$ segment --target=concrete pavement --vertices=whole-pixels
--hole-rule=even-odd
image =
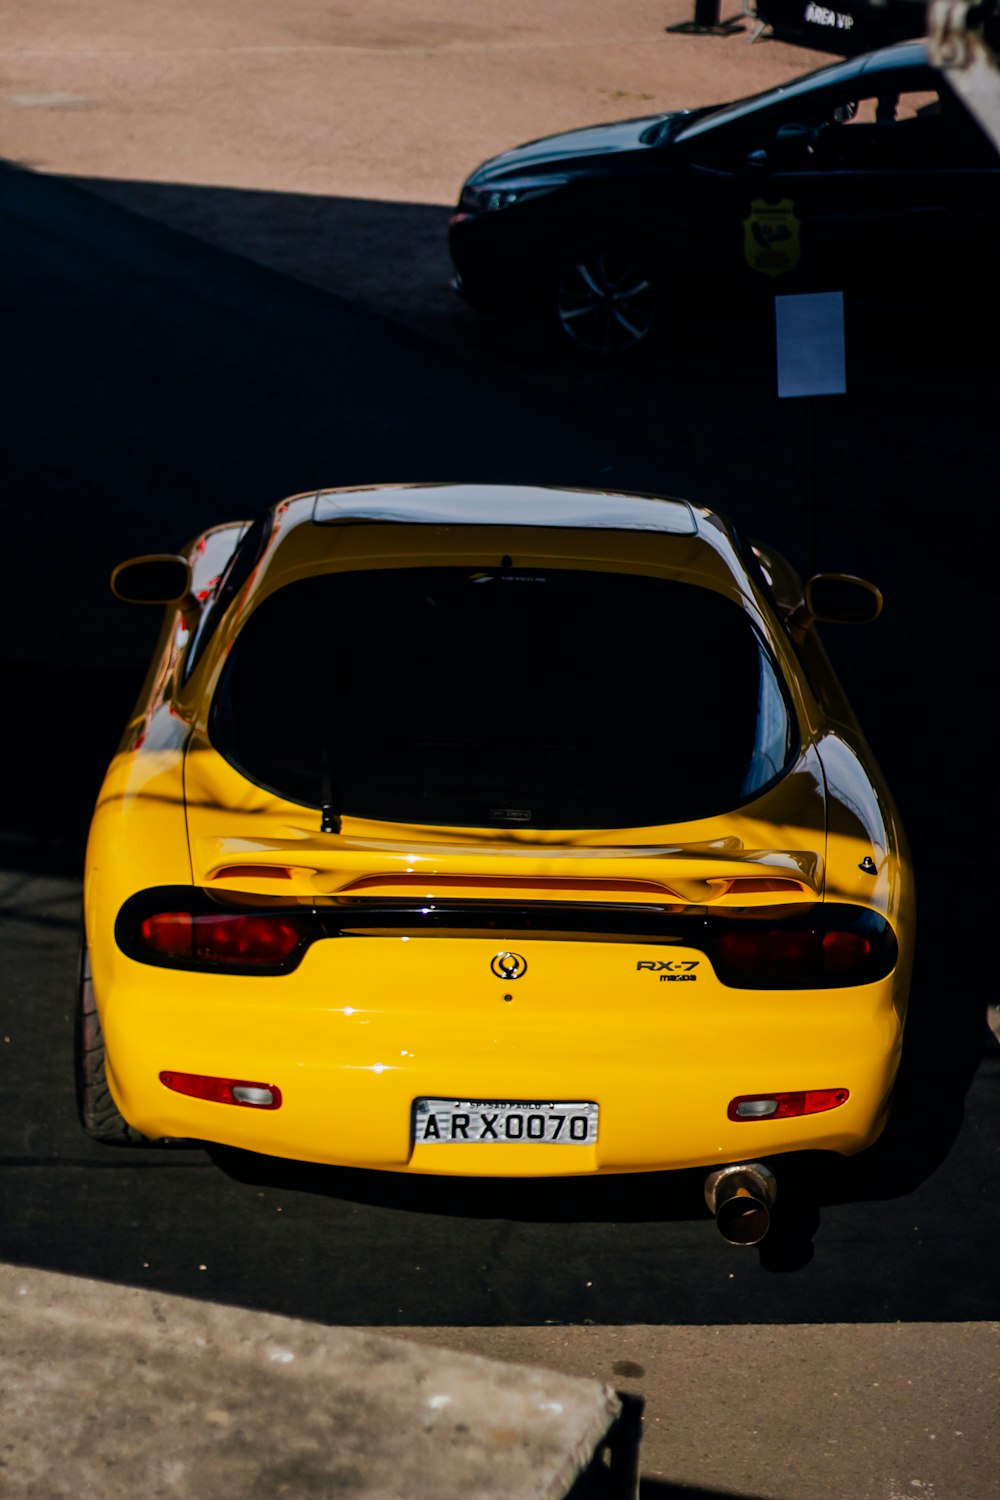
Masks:
[[[645,1496],[697,1492],[775,1500],[989,1500],[997,1495],[997,1417],[1000,1412],[1000,1323],[920,1323],[751,1326],[497,1328],[393,1329],[394,1335],[611,1381],[621,1390],[642,1395],[647,1401],[641,1455]]]
[[[622,1425],[623,1403],[607,1385],[352,1330],[348,1331],[0,1264],[0,1384],[4,1390],[0,1494],[9,1500],[295,1500],[335,1496],[358,1500],[563,1500],[594,1464],[607,1480],[600,1451],[611,1442],[610,1468],[621,1471],[615,1496],[629,1500],[634,1492],[638,1424]]]

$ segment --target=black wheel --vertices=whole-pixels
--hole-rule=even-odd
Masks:
[[[104,1038],[94,996],[88,949],[84,947],[81,956],[76,1036],[76,1081],[78,1110],[83,1129],[94,1139],[104,1143],[124,1145],[151,1145],[155,1143],[127,1124],[114,1103],[106,1079]]]
[[[559,327],[564,337],[587,354],[604,357],[620,357],[629,355],[650,342],[658,321],[659,303],[655,282],[640,258],[629,252],[614,249],[584,251],[566,261],[557,275],[555,291],[555,309]]]

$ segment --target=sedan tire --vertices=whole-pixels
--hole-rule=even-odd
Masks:
[[[628,250],[609,247],[585,249],[567,259],[556,274],[554,303],[557,325],[564,338],[585,354],[609,360],[633,356],[640,348],[648,348],[659,328],[660,300],[655,282],[640,256]]]

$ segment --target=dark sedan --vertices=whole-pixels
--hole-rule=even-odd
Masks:
[[[922,297],[961,278],[964,285],[990,285],[1000,258],[1000,157],[943,77],[928,64],[924,43],[908,42],[835,64],[754,97],[717,108],[679,111],[566,132],[513,149],[481,165],[466,181],[449,232],[458,290],[478,309],[549,323],[576,347],[594,355],[619,356],[669,334],[681,318],[703,309],[786,292],[843,290],[849,298]]]

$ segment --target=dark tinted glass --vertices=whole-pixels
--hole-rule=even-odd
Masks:
[[[293,800],[320,806],[326,753],[332,806],[340,813],[405,822],[488,826],[611,827],[673,822],[719,812],[745,801],[785,768],[795,741],[775,669],[742,610],[715,592],[685,584],[617,574],[558,571],[536,573],[407,568],[393,571],[333,574],[293,584],[267,599],[247,622],[230,655],[213,708],[210,733],[221,753],[250,779]]]
[[[211,598],[207,601],[203,615],[190,646],[184,668],[184,681],[189,678],[216,630],[230,604],[247,581],[262,556],[271,535],[274,514],[269,509],[249,527],[238,544],[222,574]]]

